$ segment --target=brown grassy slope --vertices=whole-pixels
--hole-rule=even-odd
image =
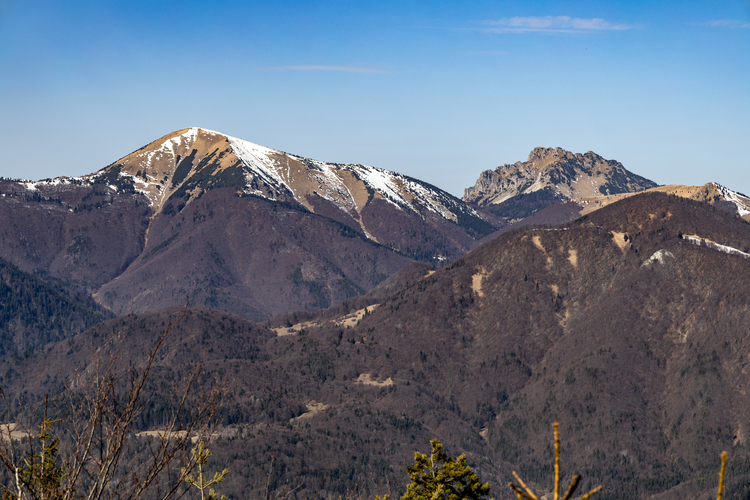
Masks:
[[[560,196],[548,189],[527,195],[519,195],[499,205],[490,205],[483,208],[493,210],[515,222],[481,239],[479,243],[484,243],[507,231],[530,225],[557,225],[566,223],[629,197],[639,194],[634,192],[578,198],[562,203]],[[730,201],[735,196],[729,197],[726,190],[713,182],[700,186],[669,185],[650,188],[645,191],[663,193],[710,204],[733,215],[739,215],[738,207],[741,208],[747,204],[747,200],[742,194]],[[745,214],[741,218],[750,221],[750,215]]]
[[[698,186],[676,185],[666,185],[652,188],[648,191],[658,192],[690,199],[701,202],[709,203],[734,215],[738,215],[738,208],[747,207],[749,200],[743,195],[737,193],[729,195],[726,189],[712,182]],[[634,193],[623,193],[602,197],[586,197],[574,200],[583,206],[582,215],[586,214],[632,195]],[[750,216],[745,214],[742,219],[749,220]]]

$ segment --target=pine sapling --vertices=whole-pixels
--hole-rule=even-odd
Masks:
[[[203,473],[203,467],[207,462],[211,454],[210,450],[206,448],[203,442],[199,441],[196,446],[192,449],[192,454],[197,466],[198,472],[197,476],[188,475],[184,481],[190,486],[196,487],[201,492],[201,500],[217,500],[216,493],[212,486],[224,480],[230,471],[227,468],[220,472],[216,472],[210,481]],[[219,500],[226,500],[226,496],[222,495]],[[183,468],[183,476],[187,473]],[[208,490],[208,494],[206,496],[206,490]]]

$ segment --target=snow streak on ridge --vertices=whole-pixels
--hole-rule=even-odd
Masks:
[[[700,246],[704,246],[708,248],[726,253],[730,255],[734,255],[749,259],[750,259],[750,254],[730,246],[722,245],[713,241],[702,238],[695,235],[690,236],[683,236],[683,239],[694,245]]]
[[[305,165],[318,185],[315,193],[349,211],[357,207],[349,188],[343,180],[342,172],[349,171],[386,200],[394,204],[397,208],[410,210],[422,216],[420,212],[408,198],[417,198],[421,205],[447,219],[455,220],[456,216],[445,206],[444,194],[432,190],[422,184],[409,179],[403,175],[380,168],[358,164],[343,164],[329,163],[288,154],[226,135],[235,154],[250,172],[258,176],[267,184],[277,189],[284,188],[290,192],[300,201],[298,195],[290,181],[292,175],[288,166],[283,165],[282,158],[286,157]],[[248,190],[262,196],[262,194],[248,186]],[[469,209],[472,215],[479,216],[473,209]]]
[[[261,178],[265,183],[277,188],[283,187],[292,193],[292,189],[289,186],[279,174],[276,163],[269,157],[273,154],[279,153],[277,151],[246,141],[236,138],[230,136],[226,136],[234,153],[250,171]]]
[[[725,198],[726,200],[731,202],[735,204],[738,212],[741,217],[750,214],[750,199],[717,183],[713,183]]]

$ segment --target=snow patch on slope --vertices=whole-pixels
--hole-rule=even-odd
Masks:
[[[398,174],[382,169],[361,165],[347,165],[348,169],[354,172],[358,177],[384,197],[401,206],[410,206],[408,202],[402,197],[394,181]]]
[[[456,221],[456,215],[452,213],[443,201],[446,197],[443,193],[431,189],[425,185],[400,174],[379,168],[361,165],[348,165],[344,167],[349,169],[387,200],[399,207],[405,208],[421,215],[414,203],[407,200],[403,193],[409,192],[422,206],[446,219]],[[470,215],[479,216],[473,209],[469,209]]]
[[[689,235],[682,238],[690,243],[700,246],[703,246],[732,255],[734,255],[750,259],[750,254],[729,246],[719,244],[710,240],[705,239],[695,235]]]
[[[54,187],[65,186],[73,184],[81,184],[89,182],[86,177],[68,177],[65,176],[51,179],[45,179],[37,181],[33,181],[25,180],[19,181],[20,185],[29,191],[37,191],[39,187]]]
[[[235,154],[243,163],[250,173],[258,176],[266,183],[277,188],[283,186],[291,192],[291,189],[282,178],[278,171],[278,165],[269,157],[273,154],[278,154],[277,151],[237,138],[226,136]],[[259,191],[255,194],[262,194]]]
[[[159,159],[164,155],[169,155],[175,160],[177,155],[176,148],[183,146],[189,149],[193,144],[197,136],[198,128],[196,127],[191,127],[181,134],[177,136],[165,140],[158,148],[151,151],[145,152],[137,156],[146,157],[145,166],[146,169],[152,167],[154,159]]]
[[[314,160],[310,160],[294,156],[289,156],[309,167],[313,167],[311,174],[317,183],[319,191],[316,191],[319,195],[346,210],[351,211],[356,211],[356,205],[352,194],[338,173],[336,165]]]
[[[156,163],[164,160],[169,164],[176,164],[179,155],[192,149],[199,131],[214,135],[219,133],[196,127],[190,127],[180,134],[165,140],[155,149],[134,154],[134,158],[141,160],[140,176],[120,171],[118,175],[119,179],[128,179],[133,185],[134,191],[147,197],[151,206],[156,204],[157,200],[161,202],[168,192],[164,187],[164,179],[152,174],[158,171]]]

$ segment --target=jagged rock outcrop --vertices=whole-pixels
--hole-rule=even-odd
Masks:
[[[526,217],[538,210],[555,203],[588,196],[603,196],[627,192],[638,192],[658,185],[654,182],[628,171],[617,161],[604,159],[599,155],[590,151],[583,154],[570,152],[560,148],[548,148],[538,147],[531,151],[527,161],[508,164],[482,172],[475,185],[465,190],[463,200],[481,207],[491,207],[493,213],[515,220]],[[493,205],[499,205],[506,202],[506,206],[499,210]]]

